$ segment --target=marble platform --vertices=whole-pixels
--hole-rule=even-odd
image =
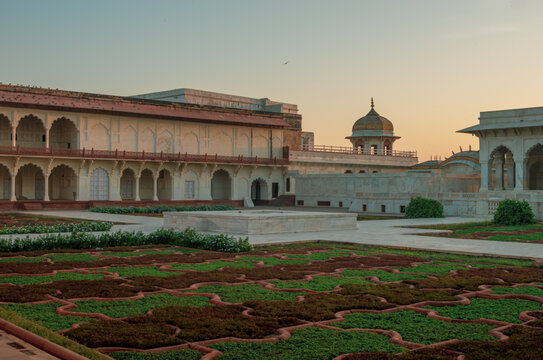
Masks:
[[[231,211],[213,211],[163,212],[164,227],[182,230],[189,227],[198,231],[229,234],[234,235],[257,235],[310,232],[357,230],[356,214],[346,213],[313,212],[301,211],[265,210],[233,210]]]

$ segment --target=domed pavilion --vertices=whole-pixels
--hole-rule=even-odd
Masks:
[[[400,136],[394,136],[394,130],[393,123],[386,118],[378,114],[374,107],[374,101],[371,97],[371,109],[366,115],[355,122],[352,128],[352,135],[347,137],[353,145],[354,152],[362,154],[381,155],[392,155],[393,144]]]

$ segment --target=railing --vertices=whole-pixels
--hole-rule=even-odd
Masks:
[[[200,154],[152,152],[137,152],[117,150],[112,151],[106,150],[84,149],[74,149],[40,148],[0,146],[0,155],[31,156],[44,156],[49,157],[54,156],[76,158],[137,160],[156,161],[169,161],[184,162],[207,163],[221,163],[244,164],[267,165],[286,165],[289,163],[288,158],[269,158],[249,157],[241,155],[237,156],[224,156],[216,154]]]
[[[417,151],[400,151],[394,150],[376,149],[372,149],[369,151],[364,151],[364,149],[359,149],[355,150],[351,147],[338,146],[320,145],[315,145],[311,146],[307,145],[302,145],[302,151],[328,152],[333,153],[343,153],[347,154],[368,155],[393,156],[398,157],[402,157],[417,158]]]

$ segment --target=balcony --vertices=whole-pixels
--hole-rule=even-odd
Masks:
[[[361,149],[355,150],[351,147],[338,146],[322,145],[312,145],[314,146],[302,145],[302,151],[324,152],[331,153],[353,154],[358,155],[365,155],[388,156],[410,158],[417,158],[417,151],[400,151],[394,150],[374,149],[369,152],[365,152]]]
[[[106,150],[85,149],[43,148],[0,146],[0,156],[4,155],[17,156],[52,157],[67,158],[90,159],[132,160],[147,161],[161,161],[195,163],[208,163],[229,164],[252,165],[288,165],[289,161],[288,158],[266,158],[239,156],[224,156],[216,154],[204,154],[172,153],[137,152],[117,150],[112,151]]]

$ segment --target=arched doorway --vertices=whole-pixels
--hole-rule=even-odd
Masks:
[[[55,148],[72,149],[79,149],[79,138],[78,131],[74,123],[70,120],[64,117],[61,117],[54,121],[49,132],[49,147]]]
[[[136,179],[134,171],[128,168],[123,170],[120,182],[121,200],[135,200],[136,190]]]
[[[20,120],[18,125],[16,129],[16,144],[22,147],[26,147],[43,148],[46,146],[45,131],[44,125],[40,119],[33,115],[27,115]]]
[[[141,173],[139,181],[139,195],[141,200],[153,200],[154,190],[154,179],[151,170],[145,168]]]
[[[16,190],[15,192],[17,200],[43,200],[45,193],[45,179],[41,168],[33,164],[27,164],[18,169],[16,177]]]
[[[52,200],[76,200],[77,196],[77,177],[75,171],[71,167],[64,165],[59,165],[52,170],[49,179],[48,184],[49,198]]]
[[[7,167],[5,166],[0,164],[0,200],[10,200],[11,196],[11,176],[9,171]]]
[[[488,165],[489,167],[489,189],[498,190],[513,189],[515,186],[515,163],[512,152],[506,146],[500,146],[495,149],[491,153]]]
[[[11,146],[11,142],[12,132],[11,125],[9,120],[4,114],[0,114],[0,146]]]
[[[260,178],[254,180],[251,184],[251,198],[254,204],[256,205],[263,204],[267,203],[268,197],[268,189],[266,181]]]
[[[222,169],[215,172],[211,180],[211,196],[213,200],[229,200],[231,191],[230,192],[231,186],[231,182],[229,173]]]
[[[528,153],[527,161],[528,183],[528,190],[543,190],[543,146],[539,144],[531,149]]]
[[[172,178],[169,171],[164,169],[159,172],[157,182],[157,196],[159,200],[172,200]]]
[[[363,140],[359,139],[358,139],[355,144],[355,153],[362,154],[364,153],[364,144]]]
[[[383,144],[383,154],[386,155],[392,155],[392,144],[389,140],[385,140]]]
[[[100,167],[96,168],[91,174],[90,181],[90,200],[109,200],[109,176],[106,170]]]

